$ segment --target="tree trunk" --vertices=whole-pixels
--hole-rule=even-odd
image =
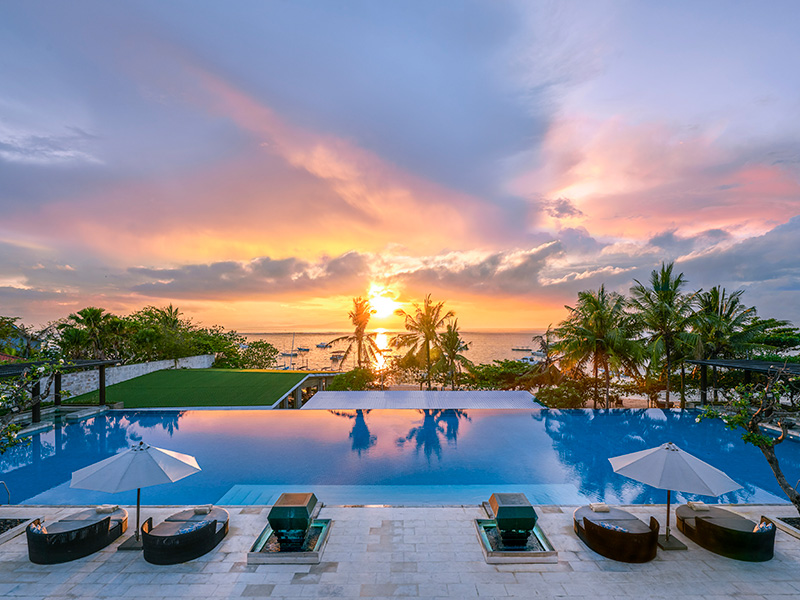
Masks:
[[[779,485],[800,514],[800,495],[789,483],[786,479],[783,473],[776,456],[774,446],[759,446],[769,465]]]
[[[598,366],[596,358],[593,364],[593,380],[594,378],[593,384],[594,388],[593,389],[593,408],[597,410],[599,392],[598,387]]]
[[[665,400],[667,409],[669,408],[670,398],[670,381],[671,367],[670,348],[668,343],[665,344],[666,354],[666,364],[667,368],[666,379],[666,396]]]
[[[427,390],[431,390],[431,369],[430,348],[430,344],[426,339],[426,346],[425,344],[426,353],[427,383]]]
[[[610,375],[607,362],[606,361],[605,368],[605,408],[608,409],[610,408],[610,401],[609,397],[610,387]]]
[[[686,409],[685,386],[685,364],[682,360],[681,365],[681,393],[680,407],[683,411]]]

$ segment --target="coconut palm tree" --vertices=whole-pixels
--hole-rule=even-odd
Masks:
[[[716,286],[705,292],[698,293],[697,309],[692,318],[691,338],[694,343],[694,357],[700,359],[725,358],[734,358],[746,356],[749,352],[762,346],[756,342],[761,331],[758,327],[753,327],[753,322],[756,317],[756,307],[746,307],[741,300],[744,289],[729,294],[724,287]],[[712,372],[715,401],[717,396],[716,367],[713,367]]]
[[[576,373],[581,373],[591,363],[594,380],[594,405],[596,409],[599,395],[597,386],[599,371],[602,367],[605,381],[605,408],[609,408],[610,378],[612,372],[626,371],[634,374],[643,355],[643,349],[638,340],[634,339],[632,318],[625,312],[626,300],[621,294],[607,292],[602,284],[598,291],[583,291],[578,293],[578,302],[575,307],[565,306],[569,312],[568,318],[560,324],[556,331],[559,338],[556,348],[562,354],[561,363],[564,368],[571,369]]]
[[[106,359],[106,354],[105,350],[106,342],[106,325],[112,318],[111,313],[106,313],[104,309],[95,307],[87,307],[75,313],[69,315],[67,328],[71,325],[85,331],[88,342],[88,346],[87,350],[93,359]]]
[[[472,366],[472,362],[461,353],[469,349],[470,344],[461,339],[458,329],[458,324],[456,319],[455,321],[446,325],[446,330],[438,335],[438,344],[440,351],[440,355],[434,366],[435,370],[443,374],[445,383],[449,382],[452,390],[456,390],[457,377],[463,368],[468,368]]]
[[[355,352],[357,368],[367,367],[376,362],[379,351],[374,333],[366,334],[366,329],[373,312],[368,299],[359,298],[353,298],[353,310],[347,313],[355,329],[353,335],[342,336],[330,341],[331,345],[342,343],[348,343],[347,349],[342,357],[342,363]]]
[[[663,356],[665,360],[666,380],[666,404],[670,402],[670,376],[672,372],[672,362],[678,352],[682,341],[680,337],[688,331],[693,313],[694,294],[683,294],[681,290],[686,283],[683,273],[673,275],[674,262],[667,265],[662,263],[660,270],[652,270],[647,286],[636,279],[631,290],[630,308],[634,311],[637,328],[641,330],[648,345],[651,365],[657,365]]]
[[[439,342],[437,331],[443,327],[447,321],[456,315],[452,310],[445,311],[443,302],[434,303],[429,293],[425,298],[422,305],[414,304],[414,315],[399,309],[398,314],[404,317],[405,321],[404,325],[408,333],[400,334],[393,339],[392,344],[397,347],[411,346],[406,356],[421,354],[426,368],[426,377],[427,389],[431,390],[431,379],[433,367],[433,350],[438,348]]]

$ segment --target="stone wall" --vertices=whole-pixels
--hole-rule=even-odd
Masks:
[[[160,370],[182,368],[195,369],[211,367],[214,361],[214,355],[201,355],[172,360],[166,360],[109,367],[106,368],[106,387],[111,385]],[[94,370],[67,373],[62,376],[62,390],[70,392],[70,398],[99,389],[99,368]],[[48,397],[42,399],[46,401],[53,401],[53,388],[51,384]]]

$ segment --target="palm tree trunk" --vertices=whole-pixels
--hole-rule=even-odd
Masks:
[[[426,339],[426,346],[425,344],[426,352],[426,358],[427,380],[427,390],[431,390],[431,370],[430,347],[430,343]]]
[[[599,392],[598,387],[598,365],[596,357],[593,363],[593,377],[594,381],[593,384],[594,388],[593,393],[593,408],[597,410]]]
[[[681,365],[681,393],[680,407],[683,411],[686,409],[685,386],[685,364],[682,360]]]
[[[609,410],[610,406],[610,375],[608,367],[608,362],[607,359],[604,363],[605,373],[605,409]]]
[[[669,343],[665,344],[666,352],[666,365],[667,369],[666,378],[666,407],[669,408],[670,404],[670,379],[671,369],[670,350]]]

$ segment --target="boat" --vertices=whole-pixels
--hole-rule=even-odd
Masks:
[[[296,347],[296,350],[299,352],[309,352],[310,349],[306,347]]]
[[[512,351],[527,352],[531,352],[532,348],[528,346],[524,347],[520,346],[518,347],[512,347],[511,349]]]
[[[281,355],[279,356],[288,357],[295,357],[298,355],[297,352],[283,352],[279,354]]]
[[[319,343],[315,346],[318,348],[326,349],[331,347],[331,344],[327,342],[323,342]]]

